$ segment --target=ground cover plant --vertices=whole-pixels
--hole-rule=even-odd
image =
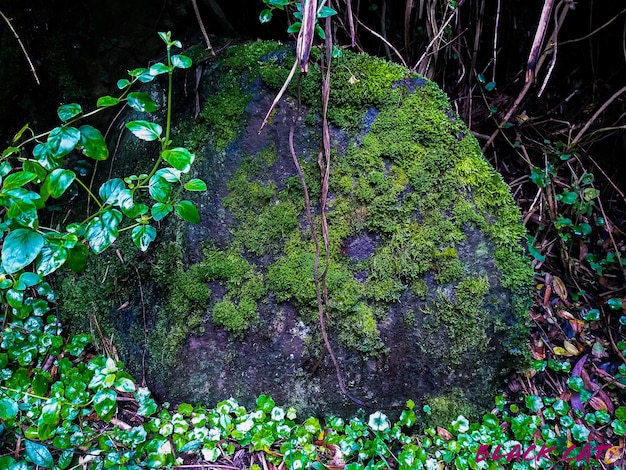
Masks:
[[[417,421],[411,401],[396,421],[371,409],[351,419],[305,417],[274,402],[270,396],[259,396],[255,409],[245,409],[229,399],[209,409],[200,405],[159,406],[114,357],[94,353],[87,335],[66,336],[54,313],[55,295],[44,277],[64,264],[79,270],[87,255],[87,244],[97,253],[126,231],[141,250],[154,238],[153,222],[172,212],[193,223],[196,212],[180,198],[183,190],[203,190],[203,182],[186,178],[193,156],[181,149],[169,149],[169,125],[164,130],[146,121],[133,123],[128,129],[140,138],[161,146],[163,161],[147,173],[103,185],[91,198],[99,209],[81,224],[67,228],[53,219],[49,229],[41,226],[39,216],[63,196],[88,193],[80,181],[85,162],[107,156],[100,133],[86,124],[76,128],[78,119],[90,117],[74,104],[59,108],[60,127],[37,137],[26,127],[2,155],[0,199],[2,206],[2,297],[3,315],[0,351],[0,468],[154,468],[177,466],[183,468],[316,468],[374,469],[401,468],[607,468],[623,466],[623,437],[626,432],[626,371],[623,296],[623,235],[615,228],[620,212],[602,204],[626,200],[619,191],[601,190],[594,172],[588,171],[576,146],[546,138],[510,140],[522,156],[531,155],[521,169],[520,182],[513,184],[530,230],[529,249],[536,266],[536,300],[532,312],[534,327],[529,346],[535,360],[529,370],[512,377],[495,401],[493,411],[472,424],[462,417],[445,426],[424,430]],[[126,87],[161,75],[170,79],[173,69],[190,65],[183,56],[169,56],[168,62],[133,71],[128,81],[120,81],[120,97],[102,97],[98,109],[125,103],[140,112],[154,109],[153,99]],[[74,148],[88,158],[74,163],[65,162]],[[178,44],[163,35],[168,51]]]

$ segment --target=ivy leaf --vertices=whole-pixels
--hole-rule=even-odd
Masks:
[[[168,182],[173,183],[180,181],[181,172],[173,168],[169,167],[167,168],[163,168],[157,171],[155,174],[164,179]]]
[[[97,255],[103,251],[115,241],[118,235],[118,226],[122,219],[122,214],[118,211],[114,209],[109,209],[104,211],[101,215],[94,218],[87,227],[85,237],[89,242],[91,248]]]
[[[82,111],[80,104],[74,103],[62,105],[57,109],[57,113],[61,121],[66,122],[72,118],[80,114]]]
[[[7,273],[11,274],[16,272],[30,264],[38,255],[41,251],[44,245],[44,239],[42,235],[32,230],[23,228],[11,231],[4,241],[2,248],[2,266]]]
[[[270,22],[273,16],[272,11],[269,9],[265,9],[261,11],[259,15],[259,20],[261,24]]]
[[[175,208],[178,215],[184,220],[188,222],[195,223],[200,223],[200,216],[196,207],[191,201],[184,200],[176,204]]]
[[[159,139],[162,133],[162,127],[158,124],[142,120],[137,120],[126,123],[126,127],[138,138],[142,140],[149,141],[153,141]]]
[[[298,33],[300,30],[302,25],[300,21],[296,22],[294,22],[287,30],[288,33]]]
[[[46,447],[41,444],[26,440],[25,445],[26,454],[32,461],[35,465],[46,468],[52,468],[54,465],[54,461],[52,456],[50,452]]]
[[[38,182],[44,181],[48,174],[45,168],[37,162],[29,160],[23,163],[23,169],[27,172],[34,173],[38,176],[35,181]]]
[[[4,420],[8,420],[12,419],[16,417],[19,411],[18,405],[14,400],[7,398],[0,400],[0,419]]]
[[[38,222],[37,208],[30,199],[21,197],[10,198],[8,202],[9,208],[7,212],[7,217],[22,226],[35,229]]]
[[[120,79],[119,81],[118,79],[117,85],[118,89],[122,90],[132,84],[131,83],[129,80],[125,79]]]
[[[172,55],[171,59],[173,67],[178,68],[186,69],[191,67],[192,63],[192,60],[188,57],[184,55]]]
[[[173,206],[170,204],[166,204],[158,202],[152,206],[151,211],[152,216],[155,221],[159,221],[166,217],[169,213],[173,211]]]
[[[99,194],[102,200],[104,205],[114,205],[118,204],[118,202],[124,190],[127,190],[126,185],[122,179],[118,178],[114,178],[105,182],[99,189]]]
[[[205,191],[207,190],[207,186],[205,182],[199,179],[192,179],[185,183],[184,188],[189,191]]]
[[[9,175],[5,179],[2,186],[4,190],[8,190],[20,187],[29,182],[37,178],[37,175],[33,173],[25,171],[21,171]]]
[[[149,193],[153,199],[159,202],[167,203],[171,194],[172,189],[171,184],[158,174],[156,174],[150,178],[149,183]]]
[[[155,228],[149,225],[141,225],[134,228],[131,235],[133,241],[138,248],[142,251],[146,251],[149,245],[156,237],[157,232]]]
[[[102,389],[94,396],[93,403],[94,408],[101,419],[108,422],[113,416],[117,410],[117,402],[116,404],[117,395],[115,391],[111,389]]]
[[[51,399],[46,402],[42,408],[41,411],[38,422],[38,438],[41,440],[47,440],[58,423],[60,419],[60,414],[61,406],[56,399]]]
[[[64,450],[59,457],[58,462],[58,467],[62,470],[63,470],[69,466],[72,462],[74,456],[74,452],[71,450]]]
[[[46,276],[60,268],[68,259],[68,251],[59,241],[53,240],[55,241],[48,241],[48,244],[43,247],[40,253],[40,257],[36,264],[36,269],[37,273],[43,276]]]
[[[163,159],[167,162],[173,167],[183,173],[187,173],[190,169],[190,165],[194,162],[195,156],[185,148],[177,147],[177,148],[164,150],[162,154]]]
[[[87,262],[89,251],[87,247],[82,244],[78,244],[73,248],[69,251],[67,260],[66,264],[72,271],[77,272],[82,272],[85,268]]]
[[[86,156],[95,160],[107,160],[109,153],[104,137],[98,129],[88,125],[84,125],[79,128],[81,136],[79,145],[82,153]]]
[[[63,157],[71,152],[76,146],[79,143],[81,135],[78,129],[71,127],[57,127],[50,132],[47,142],[47,145],[52,157],[57,158]]]
[[[137,414],[141,416],[147,417],[153,414],[157,411],[157,406],[154,400],[150,397],[150,393],[149,388],[139,387],[136,393],[135,392],[135,397],[138,403],[138,407]]]
[[[119,103],[119,99],[111,96],[106,95],[108,96],[103,96],[99,98],[98,98],[96,106],[99,108],[114,106],[118,104]]]
[[[155,76],[163,74],[168,73],[172,70],[172,67],[167,66],[164,64],[159,62],[154,64],[150,66],[148,72],[149,70],[150,75]]]
[[[158,109],[158,105],[145,93],[141,92],[133,92],[128,94],[127,102],[130,107],[137,111],[142,112],[146,112],[150,113],[155,111]]]
[[[115,381],[113,387],[120,392],[124,392],[131,393],[136,391],[136,387],[134,382],[131,377],[118,376]]]
[[[47,176],[40,190],[41,195],[44,201],[50,196],[56,199],[62,196],[63,194],[76,178],[74,171],[63,169],[55,169]]]
[[[317,15],[318,20],[319,19],[324,18],[335,15],[338,13],[333,9],[329,7],[325,6],[321,8],[321,9]]]

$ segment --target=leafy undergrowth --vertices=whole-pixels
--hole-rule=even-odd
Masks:
[[[129,469],[170,467],[215,469],[226,468],[274,469],[287,468],[345,469],[542,468],[621,468],[626,430],[626,364],[623,353],[626,347],[622,326],[626,321],[622,305],[623,287],[620,234],[600,206],[600,191],[595,191],[589,175],[579,187],[559,177],[562,168],[572,167],[569,157],[560,157],[567,164],[549,171],[533,171],[520,193],[537,192],[526,209],[527,224],[534,232],[530,250],[536,261],[535,306],[531,309],[534,325],[529,344],[534,360],[531,369],[511,377],[494,403],[493,411],[474,424],[461,417],[447,426],[420,430],[411,401],[395,423],[381,412],[366,412],[351,419],[302,417],[294,410],[279,406],[268,396],[259,396],[255,410],[247,410],[230,399],[211,409],[198,405],[157,405],[146,388],[139,387],[116,359],[88,353],[89,337],[82,335],[63,340],[57,318],[48,310],[55,297],[44,282],[37,285],[36,293],[30,289],[28,276],[16,283],[13,308],[30,313],[22,322],[17,318],[4,328],[0,364],[0,469],[61,468]],[[554,217],[538,216],[536,208],[542,200],[554,209]],[[568,270],[562,259],[570,260],[574,267]]]

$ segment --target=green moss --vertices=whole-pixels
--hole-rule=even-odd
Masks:
[[[214,324],[222,327],[231,333],[236,337],[242,337],[244,332],[247,331],[251,323],[256,319],[256,315],[257,306],[255,302],[249,298],[243,297],[237,305],[228,300],[223,300],[215,304],[212,311],[212,317]]]
[[[429,427],[442,426],[446,427],[461,415],[471,421],[476,419],[482,414],[480,410],[482,404],[478,405],[467,398],[461,388],[455,388],[450,391],[437,397],[429,397],[423,400],[424,405],[430,407],[430,412],[424,416],[424,426]]]
[[[432,331],[436,331],[444,337],[446,342],[446,355],[441,358],[444,362],[453,366],[458,366],[469,357],[473,357],[476,353],[480,356],[486,354],[489,341],[485,328],[487,324],[488,312],[484,304],[484,298],[490,289],[486,278],[467,278],[457,284],[453,298],[439,291],[434,300],[423,312],[425,316],[424,327]],[[421,345],[425,353],[432,354],[435,344],[425,343]]]

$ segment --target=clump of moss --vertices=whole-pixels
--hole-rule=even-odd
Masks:
[[[423,400],[424,406],[429,408],[429,413],[425,414],[424,418],[424,427],[432,427],[440,425],[443,423],[453,423],[459,416],[463,416],[469,420],[475,420],[482,414],[480,409],[483,405],[470,402],[461,388],[453,388],[452,390],[439,396],[433,397],[429,397]]]
[[[229,300],[223,300],[216,303],[213,308],[212,313],[213,322],[217,325],[222,327],[237,337],[242,337],[249,327],[251,322],[256,319],[257,304],[250,297],[243,297],[237,305]]]

